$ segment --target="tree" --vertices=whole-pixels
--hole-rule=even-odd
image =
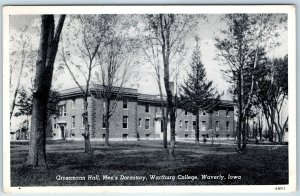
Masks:
[[[191,22],[190,18],[182,15],[166,14],[159,14],[157,15],[147,15],[150,32],[151,33],[150,38],[156,41],[156,43],[160,49],[163,67],[163,77],[164,85],[167,97],[167,110],[169,114],[170,118],[170,132],[171,136],[169,152],[169,157],[174,157],[175,143],[175,133],[176,115],[176,111],[174,91],[172,88],[170,76],[170,64],[172,60],[184,46],[184,39],[190,29],[188,24]]]
[[[52,79],[54,64],[59,42],[61,33],[65,19],[65,15],[61,15],[59,19],[57,26],[55,30],[55,23],[53,15],[41,15],[41,31],[39,45],[38,55],[36,65],[36,70],[34,83],[33,96],[33,103],[31,121],[31,130],[30,135],[29,150],[27,162],[28,165],[36,167],[37,166],[46,166],[46,137],[47,115],[47,108],[50,88],[51,88]]]
[[[274,130],[274,127],[277,134],[279,144],[283,141],[284,128],[288,122],[288,115],[283,122],[282,117],[281,112],[282,114],[284,104],[288,97],[288,54],[283,58],[276,58],[269,63],[269,64],[264,67],[264,76],[260,78],[257,82],[257,87],[258,89],[256,95],[257,100],[261,104],[264,115],[265,115],[269,130],[268,137],[272,139]]]
[[[109,134],[110,124],[109,122],[111,117],[114,113],[118,103],[118,101],[124,98],[125,87],[132,87],[129,83],[130,78],[138,78],[134,73],[134,67],[137,65],[134,59],[137,49],[138,44],[137,44],[135,39],[131,37],[128,34],[130,28],[134,28],[134,24],[127,24],[123,19],[119,18],[106,40],[105,47],[97,52],[97,62],[100,68],[96,75],[97,81],[102,85],[95,85],[95,91],[96,97],[103,101],[105,104],[104,114],[105,134],[105,145],[109,147]],[[125,20],[130,20],[127,16]]]
[[[29,116],[31,116],[32,112],[33,103],[33,99],[32,92],[28,93],[24,88],[21,88],[19,91],[18,101],[16,104],[17,108],[18,106],[18,111],[13,115],[17,117],[20,116],[26,116],[27,118],[26,122],[27,124],[27,131],[29,127]],[[48,103],[47,106],[47,111],[48,119],[53,115],[59,115],[59,105],[60,95],[58,91],[50,90]]]
[[[24,115],[26,116],[30,116],[32,114],[33,102],[33,96],[32,92],[30,93],[29,93],[23,88],[21,88],[19,92],[19,99],[16,105],[18,108],[18,112],[17,112],[14,114],[16,117]],[[59,92],[54,90],[50,90],[49,95],[48,103],[47,106],[47,110],[48,118],[53,115],[59,115],[59,106],[60,96]]]
[[[200,110],[211,110],[217,106],[220,102],[220,96],[217,92],[212,86],[212,81],[208,81],[206,76],[206,72],[204,67],[201,61],[201,57],[200,50],[198,42],[198,38],[196,38],[196,43],[197,43],[192,55],[192,61],[190,65],[191,69],[189,73],[187,79],[182,86],[182,92],[180,98],[181,106],[196,115],[196,119],[195,140],[196,144],[199,144],[199,114]]]
[[[90,124],[88,118],[88,97],[92,95],[90,91],[91,81],[94,69],[97,65],[96,61],[96,57],[100,49],[100,48],[104,46],[106,37],[107,37],[111,27],[114,25],[115,15],[80,15],[78,16],[73,16],[67,26],[72,30],[69,31],[75,31],[74,37],[70,37],[69,33],[65,40],[66,44],[62,45],[61,55],[63,64],[68,70],[72,78],[81,91],[84,103],[84,111],[82,115],[83,119],[83,123],[85,128],[82,134],[84,138],[85,144],[85,153],[91,153],[90,134],[90,129],[89,131]],[[85,86],[81,85],[80,81],[76,75],[75,72],[79,72],[84,79],[83,79]],[[83,60],[82,64],[74,62],[74,60],[79,57]],[[74,72],[74,67],[78,71]],[[67,45],[68,49],[64,46]]]
[[[221,39],[217,38],[216,41],[216,46],[219,51],[219,56],[223,63],[230,67],[224,73],[228,76],[229,80],[233,85],[233,94],[237,97],[238,107],[237,145],[238,152],[240,152],[246,148],[246,120],[250,113],[253,103],[253,99],[256,87],[255,75],[253,70],[257,69],[259,58],[259,52],[262,51],[261,48],[267,48],[268,45],[276,45],[276,42],[272,43],[272,38],[276,37],[278,32],[276,29],[278,25],[277,24],[278,18],[271,14],[260,14],[256,15],[242,14],[230,14],[225,15],[224,19],[229,29],[221,31],[225,37]],[[251,80],[245,83],[247,77]]]
[[[33,50],[32,42],[32,38],[30,35],[31,32],[29,31],[28,26],[23,27],[25,28],[20,28],[18,32],[12,32],[10,38],[10,82],[11,90],[13,85],[12,82],[12,78],[16,79],[16,85],[14,90],[12,93],[12,98],[10,114],[10,119],[12,118],[16,104],[18,94],[21,87],[20,85],[21,83],[21,79],[25,76],[24,72],[26,72],[25,68],[30,67],[33,62],[35,59],[36,53],[37,52]],[[16,74],[16,70],[20,71]]]
[[[159,46],[158,44],[157,46],[156,40],[152,39],[151,34],[151,28],[149,28],[149,23],[145,28],[146,34],[143,39],[144,40],[144,44],[142,46],[143,51],[146,58],[146,61],[149,62],[154,70],[154,74],[153,74],[158,86],[160,98],[161,107],[162,115],[163,137],[163,145],[166,150],[168,148],[167,143],[167,132],[168,114],[168,110],[164,109],[166,108],[166,104],[164,99],[162,81],[162,74],[163,76],[162,69],[162,65],[161,52]]]

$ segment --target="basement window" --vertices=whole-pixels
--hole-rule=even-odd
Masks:
[[[124,139],[122,140],[127,140],[128,138],[128,134],[123,134],[122,138]]]

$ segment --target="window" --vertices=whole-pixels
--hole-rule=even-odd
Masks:
[[[74,129],[75,127],[75,116],[72,116],[72,121],[71,128]]]
[[[102,138],[105,139],[106,134],[102,134]]]
[[[205,110],[202,114],[204,117],[206,114]]]
[[[219,116],[220,113],[218,109],[216,116]]]
[[[66,105],[61,105],[60,108],[60,115],[65,117],[66,115]]]
[[[74,98],[71,103],[72,103],[72,109],[75,109],[76,101]]]
[[[145,137],[148,138],[150,137],[150,134],[145,134]]]
[[[123,100],[123,109],[128,109],[128,101],[127,100]]]
[[[185,129],[187,132],[188,128],[188,121],[185,121]]]
[[[229,117],[230,116],[229,112],[230,113],[229,109],[226,109],[226,117]]]
[[[196,130],[196,121],[193,121],[193,130]]]
[[[126,128],[127,130],[128,126],[128,116],[123,116],[123,128]]]
[[[149,104],[146,104],[145,108],[145,112],[148,113],[150,112]]]
[[[185,116],[189,115],[188,114],[188,113],[185,109]]]
[[[220,130],[219,129],[219,121],[216,121],[216,131]]]
[[[106,128],[106,126],[105,115],[103,115],[102,123],[103,121],[102,125],[102,128]]]
[[[139,122],[137,123],[139,123],[139,127],[141,127],[141,118],[139,118]]]
[[[188,134],[185,134],[185,138],[188,138]]]
[[[182,120],[180,120],[179,125],[180,128],[182,128]]]
[[[57,118],[55,117],[53,117],[53,128],[56,129],[57,127]]]
[[[124,139],[122,140],[127,140],[128,138],[128,134],[123,134],[122,138]]]
[[[206,131],[206,121],[202,121],[201,124],[201,131]]]
[[[145,120],[145,129],[149,129],[150,125],[150,120],[151,119],[147,118]]]
[[[230,127],[230,122],[228,120],[226,123],[226,130],[229,131]]]
[[[84,119],[82,115],[81,120],[81,128],[84,129],[85,128]]]

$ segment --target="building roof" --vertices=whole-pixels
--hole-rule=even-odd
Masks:
[[[124,96],[138,97],[137,98],[138,100],[142,102],[159,103],[160,103],[161,99],[160,100],[160,95],[155,95],[138,93],[138,90],[133,88],[123,88],[122,87]],[[82,96],[82,93],[79,87],[77,87],[73,88],[66,89],[59,91],[60,94],[62,99],[66,99],[72,97],[78,96]],[[99,92],[104,91],[104,87],[102,85],[96,84],[95,86],[95,84],[91,86],[90,91],[95,93],[96,95],[98,91]],[[232,107],[237,104],[230,100],[221,100],[221,106],[224,107]],[[113,87],[116,88],[116,93],[120,87]],[[166,96],[165,96],[163,98],[166,102]],[[85,86],[82,87],[85,88]]]
[[[73,87],[75,88],[70,88],[62,90],[59,91],[61,98],[63,99],[76,96],[82,96],[82,92],[80,88],[78,87]],[[122,88],[124,96],[137,96],[137,89],[131,88],[126,88],[124,87]],[[96,96],[98,92],[104,91],[104,87],[102,85],[96,84],[92,84],[90,88],[90,92],[94,92],[94,93]],[[118,92],[118,89],[120,89],[120,87],[113,87],[115,90],[115,92]],[[86,86],[82,86],[84,90],[86,87]]]

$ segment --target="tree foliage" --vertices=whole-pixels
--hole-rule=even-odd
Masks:
[[[16,117],[24,115],[26,116],[30,116],[32,112],[33,101],[33,97],[32,92],[29,92],[23,88],[21,88],[19,92],[19,100],[16,105],[18,106],[18,111],[14,114]],[[47,106],[47,110],[48,116],[54,115],[58,116],[59,114],[59,107],[60,95],[58,91],[52,90],[51,89],[49,96],[49,98]]]
[[[196,39],[197,44],[195,49],[192,55],[192,61],[190,65],[191,69],[189,73],[187,78],[184,83],[181,87],[182,90],[180,98],[180,105],[186,110],[196,114],[196,128],[195,133],[196,143],[199,143],[199,114],[200,110],[212,110],[220,104],[220,96],[212,85],[213,85],[213,82],[208,80],[206,76],[206,72],[203,63],[201,62],[201,58],[200,49],[198,44],[198,40]]]
[[[284,104],[288,97],[288,55],[284,56],[286,57],[281,58],[277,58],[270,60],[268,64],[264,67],[263,76],[257,82],[257,89],[256,98],[258,102],[262,108],[267,121],[270,132],[268,136],[272,137],[274,127],[278,137],[278,141],[282,142],[284,132],[284,128],[287,126],[288,120],[287,116],[283,122],[282,112],[284,107]]]
[[[244,126],[247,119],[251,113],[251,108],[253,105],[254,96],[256,87],[255,72],[259,63],[261,55],[260,54],[263,50],[267,52],[267,48],[270,49],[278,44],[278,43],[272,39],[277,36],[277,29],[280,19],[285,20],[287,16],[281,15],[265,14],[252,15],[248,14],[229,14],[224,16],[224,20],[228,28],[222,31],[224,37],[216,39],[216,46],[219,52],[218,57],[228,68],[224,72],[233,84],[232,90],[238,101],[238,112],[239,110],[238,118],[237,137],[238,141],[237,146],[239,151],[246,148],[246,140],[247,140]],[[241,146],[241,138],[243,142],[243,146]]]

